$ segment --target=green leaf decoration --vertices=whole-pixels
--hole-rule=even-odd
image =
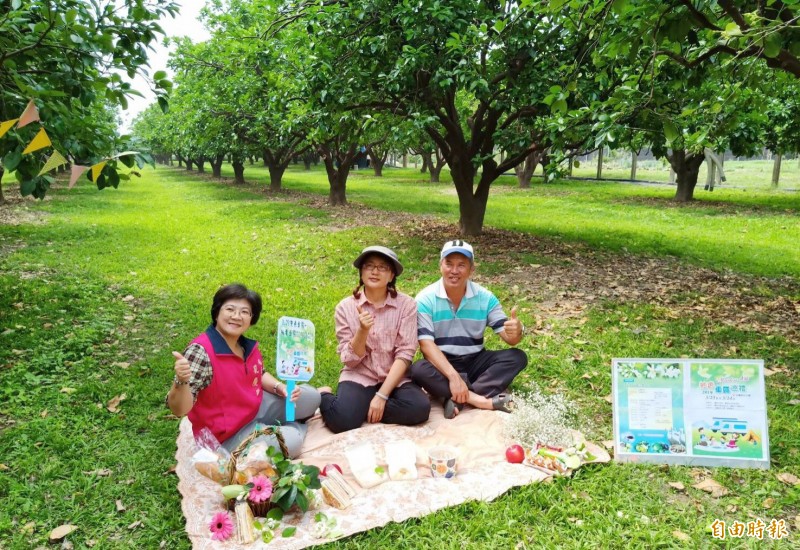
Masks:
[[[292,526],[293,527],[289,527],[285,528],[282,532],[282,537],[287,538],[294,536],[296,532],[297,528]]]

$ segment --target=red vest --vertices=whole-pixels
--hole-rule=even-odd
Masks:
[[[231,351],[224,339],[213,326],[191,342],[201,345],[209,356],[213,374],[211,383],[198,393],[196,401],[188,414],[195,438],[203,427],[208,427],[220,443],[233,436],[244,426],[255,418],[262,401],[262,392],[261,379],[263,371],[263,360],[256,341],[242,338],[245,355],[245,360],[241,359]]]

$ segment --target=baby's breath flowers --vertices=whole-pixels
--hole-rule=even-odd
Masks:
[[[575,405],[561,394],[545,395],[538,388],[528,393],[514,395],[515,409],[513,413],[507,416],[505,420],[504,433],[507,438],[529,448],[534,448],[537,443],[559,447],[568,447],[574,444],[573,432],[575,419]]]

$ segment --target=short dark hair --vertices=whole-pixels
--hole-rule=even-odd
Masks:
[[[219,312],[225,302],[231,300],[246,299],[250,305],[252,310],[251,326],[258,322],[262,308],[262,300],[259,294],[243,285],[238,283],[222,286],[214,296],[211,311],[212,324],[216,325]]]

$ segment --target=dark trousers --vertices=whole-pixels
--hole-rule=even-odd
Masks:
[[[462,376],[470,390],[479,395],[486,397],[493,397],[505,391],[517,374],[527,366],[528,359],[526,354],[521,350],[513,348],[496,351],[484,350],[476,353],[460,356],[445,355],[457,372]],[[423,359],[411,364],[410,375],[413,381],[427,391],[430,395],[441,398],[450,398],[451,394],[448,380],[428,361]]]
[[[327,427],[334,433],[339,433],[360,427],[367,419],[370,403],[382,384],[366,387],[354,382],[343,381],[338,384],[337,394],[323,393],[321,397],[320,412]],[[430,411],[430,400],[418,386],[411,382],[398,387],[390,394],[385,406],[381,422],[387,424],[414,425],[427,421]]]

